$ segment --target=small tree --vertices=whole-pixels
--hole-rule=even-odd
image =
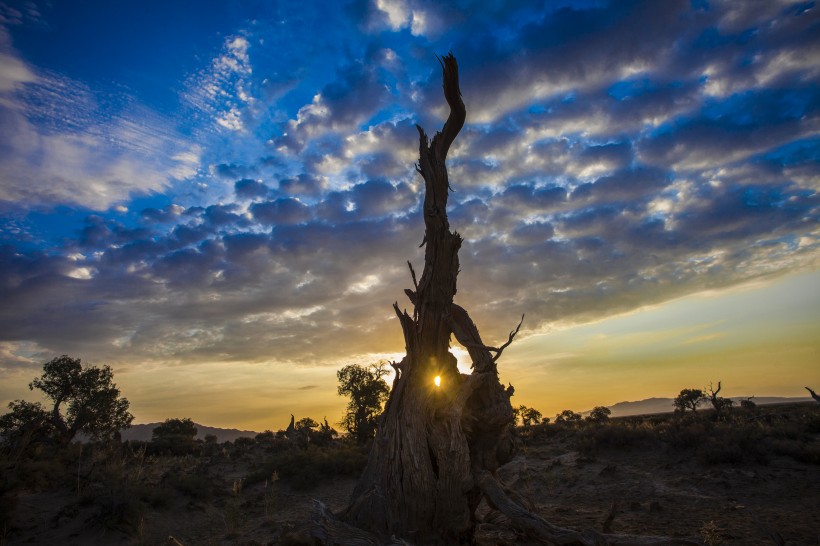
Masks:
[[[534,408],[526,407],[528,406],[520,405],[517,411],[517,417],[521,417],[520,418],[524,427],[528,427],[532,424],[537,424],[541,422],[542,416],[541,412],[540,412]]]
[[[582,420],[582,416],[580,414],[568,409],[556,415],[555,422],[557,424],[572,424],[580,422]]]
[[[27,446],[33,442],[42,442],[54,437],[54,430],[49,414],[39,402],[32,403],[21,400],[16,400],[8,404],[10,412],[0,416],[0,433],[3,445],[18,450],[18,455],[24,451]]]
[[[364,443],[375,435],[379,415],[381,414],[382,406],[387,399],[390,391],[388,384],[383,378],[388,373],[385,362],[365,367],[357,364],[347,365],[336,373],[339,382],[338,395],[351,397],[344,416],[340,423],[343,428],[356,438],[358,442]]]
[[[195,438],[197,434],[197,429],[191,418],[176,419],[178,418],[170,418],[152,430],[152,442],[159,451],[166,451],[176,455],[180,455],[190,453],[196,449]]]
[[[602,423],[608,421],[612,411],[608,408],[603,406],[595,406],[590,412],[586,419],[589,422],[598,423]]]
[[[309,417],[306,417],[301,419],[295,423],[295,430],[302,431],[311,432],[318,427],[319,427],[319,423]]]
[[[751,399],[755,397],[753,396],[748,398],[742,399],[739,404],[741,408],[747,411],[753,412],[757,410],[757,404]]]
[[[333,439],[338,434],[336,430],[331,427],[328,422],[326,416],[319,426],[319,430],[312,433],[311,436],[311,441],[318,446],[328,446]]]
[[[730,410],[734,403],[731,399],[717,396],[722,387],[720,380],[716,390],[710,382],[708,389],[708,396],[707,398],[711,403],[715,411],[715,419],[722,419],[726,412]]]
[[[115,436],[120,430],[130,426],[133,416],[128,412],[129,402],[120,393],[113,381],[113,372],[109,366],[98,367],[81,365],[81,360],[62,355],[44,364],[42,375],[31,382],[28,388],[41,390],[52,403],[51,409],[47,410],[38,403],[30,403],[22,400],[13,402],[9,405],[11,412],[3,416],[0,426],[0,433],[9,438],[20,438],[34,428],[63,444],[71,442],[79,432],[85,433],[95,440],[99,440]]]
[[[677,412],[685,413],[688,410],[690,410],[695,413],[698,405],[704,400],[704,392],[700,389],[683,389],[674,400],[674,405]]]

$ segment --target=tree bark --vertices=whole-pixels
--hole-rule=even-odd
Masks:
[[[411,266],[414,290],[405,290],[413,306],[412,315],[393,304],[405,336],[406,355],[396,367],[397,375],[380,423],[368,463],[342,519],[348,524],[371,532],[383,541],[395,536],[426,544],[470,542],[474,530],[474,511],[482,495],[473,474],[478,469],[493,471],[510,457],[509,436],[513,420],[509,391],[500,385],[490,347],[485,347],[472,320],[464,309],[454,304],[462,236],[450,230],[446,209],[450,188],[445,162],[450,147],[465,122],[466,112],[459,88],[457,62],[451,54],[441,59],[445,96],[451,111],[443,129],[430,141],[421,126],[418,170],[426,186],[423,206],[425,258],[424,268],[418,284]],[[452,333],[468,349],[473,361],[473,374],[461,374],[449,349]],[[435,386],[434,377],[440,377],[440,386]]]

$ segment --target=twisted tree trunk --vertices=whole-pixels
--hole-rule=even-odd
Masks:
[[[450,54],[442,59],[444,94],[451,111],[443,129],[430,141],[420,126],[420,159],[417,169],[426,183],[423,210],[425,233],[422,245],[426,244],[424,269],[419,282],[409,262],[414,288],[404,290],[413,306],[412,315],[393,304],[404,334],[406,355],[400,363],[392,363],[397,372],[366,467],[352,495],[349,507],[336,517],[318,503],[312,535],[327,544],[360,545],[393,544],[448,544],[471,543],[476,522],[475,511],[483,497],[491,506],[505,513],[517,528],[537,541],[561,544],[630,544],[666,544],[664,537],[630,537],[589,532],[582,533],[556,527],[511,501],[494,477],[496,468],[512,459],[514,414],[510,401],[514,389],[500,385],[495,362],[517,334],[521,323],[511,332],[507,341],[499,347],[486,346],[466,310],[453,302],[459,269],[458,252],[463,240],[459,234],[450,230],[446,209],[449,184],[445,161],[449,148],[464,124],[466,112],[460,93],[456,59]],[[472,361],[472,374],[460,374],[454,357],[449,351],[451,336],[467,349]]]
[[[458,251],[462,243],[461,235],[450,230],[446,209],[449,184],[445,161],[449,148],[464,124],[466,112],[460,93],[456,60],[449,54],[442,61],[445,97],[452,111],[443,129],[429,141],[423,129],[418,127],[420,139],[420,160],[416,168],[425,181],[425,197],[423,206],[425,258],[424,269],[418,283],[411,265],[414,289],[405,291],[414,307],[412,316],[393,304],[404,333],[406,356],[395,366],[397,375],[381,421],[367,467],[354,492],[351,504],[342,517],[348,524],[371,531],[383,540],[393,535],[424,543],[449,543],[468,542],[473,535],[475,509],[481,497],[474,473],[479,469],[493,471],[510,456],[498,446],[507,446],[513,414],[509,399],[511,394],[498,381],[494,359],[465,310],[453,303],[459,269]],[[448,351],[452,333],[468,349],[473,359],[474,372],[468,376],[458,372],[455,357]]]

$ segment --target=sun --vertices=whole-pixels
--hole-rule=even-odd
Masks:
[[[440,387],[441,383],[441,377],[437,375],[434,379],[434,383],[436,387]]]

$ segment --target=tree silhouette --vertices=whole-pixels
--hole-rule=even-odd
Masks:
[[[295,430],[299,431],[303,431],[310,432],[319,427],[319,423],[310,417],[306,417],[301,419],[295,423]]]
[[[17,451],[17,458],[23,453],[30,444],[49,440],[55,436],[54,429],[49,414],[39,402],[30,403],[23,400],[16,400],[8,404],[10,411],[0,417],[0,436],[4,445]]]
[[[820,395],[818,395],[815,391],[808,387],[804,387],[810,394],[813,399],[817,402],[820,403]]]
[[[698,405],[704,400],[705,394],[701,389],[682,389],[677,397],[673,401],[676,410],[684,414],[688,409],[695,413]]]
[[[726,411],[730,410],[734,403],[731,399],[717,396],[722,388],[721,382],[719,380],[718,385],[716,390],[711,383],[708,388],[708,392],[706,397],[712,405],[715,411],[715,419],[722,419]]]
[[[608,421],[612,411],[608,408],[603,406],[595,406],[590,412],[587,418],[587,421],[598,423],[602,423]]]
[[[419,280],[408,261],[414,288],[404,290],[413,307],[412,315],[393,303],[404,335],[406,355],[399,363],[393,363],[396,374],[365,469],[352,494],[349,506],[336,518],[319,503],[312,530],[315,538],[331,544],[381,544],[399,539],[421,544],[448,544],[471,543],[476,523],[476,509],[483,498],[510,519],[510,524],[539,541],[566,544],[603,544],[612,537],[589,529],[582,533],[554,526],[514,502],[494,476],[497,468],[512,459],[514,415],[510,400],[514,389],[505,387],[499,382],[496,362],[517,334],[522,322],[510,333],[507,342],[497,347],[486,345],[466,310],[453,301],[459,269],[458,252],[463,241],[460,234],[450,231],[446,208],[450,186],[445,162],[449,149],[465,122],[466,110],[461,97],[456,59],[450,54],[441,59],[444,95],[451,110],[442,130],[430,142],[424,130],[418,126],[420,159],[416,168],[423,178],[425,190],[422,211],[425,228],[422,244],[425,248],[424,269]],[[455,356],[449,351],[452,336],[468,351],[473,366],[470,374],[459,373]],[[632,544],[663,544],[655,539],[647,543],[633,537],[620,537]]]
[[[541,412],[534,408],[531,408],[524,405],[520,405],[516,413],[517,417],[521,417],[520,418],[524,427],[528,427],[532,424],[537,424],[541,422],[542,416]]]
[[[152,443],[161,451],[168,451],[174,454],[185,454],[194,451],[196,446],[195,440],[198,430],[193,422],[190,418],[168,418],[161,424],[153,429],[152,434]]]
[[[381,363],[365,367],[357,364],[347,365],[336,373],[339,382],[338,394],[342,396],[349,396],[350,398],[345,414],[340,424],[346,430],[362,444],[374,436],[376,431],[378,418],[382,411],[382,406],[387,399],[390,391],[389,386],[383,378],[388,372],[385,364]]]
[[[566,424],[571,424],[580,422],[582,419],[582,415],[571,410],[567,409],[556,415],[555,423]]]
[[[43,374],[28,385],[31,390],[38,389],[53,403],[49,411],[38,403],[15,401],[9,405],[11,412],[3,416],[0,428],[4,437],[8,434],[17,438],[26,429],[36,428],[63,444],[70,443],[80,431],[96,441],[114,436],[121,430],[130,426],[133,416],[128,412],[129,402],[120,393],[113,381],[113,373],[109,366],[97,367],[91,366],[83,367],[80,360],[63,355],[45,363],[43,367]]]

